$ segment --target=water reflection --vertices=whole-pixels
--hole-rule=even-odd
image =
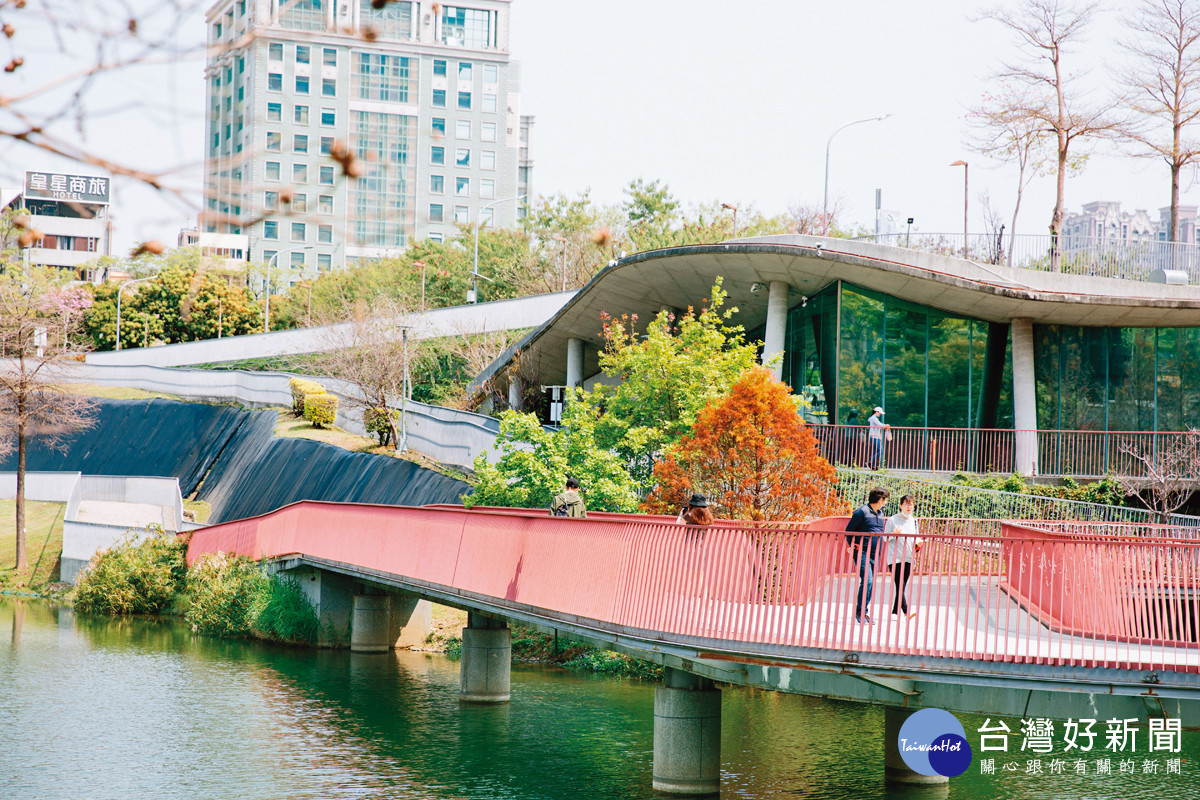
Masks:
[[[458,699],[458,664],[440,656],[409,653],[371,655],[306,650],[200,638],[176,622],[90,618],[38,602],[0,598],[0,625],[10,629],[9,646],[0,648],[1,729],[18,770],[0,771],[0,797],[177,798],[273,800],[277,798],[651,798],[653,686],[531,666],[513,666],[513,703],[506,705],[462,705]],[[1105,779],[1067,775],[967,774],[942,787],[889,788],[883,781],[883,712],[874,707],[730,687],[723,692],[723,796],[727,798],[1047,798],[1058,797],[1129,798],[1200,797],[1196,774],[1200,737],[1186,733],[1183,776],[1117,775]],[[963,717],[969,732],[984,720]]]

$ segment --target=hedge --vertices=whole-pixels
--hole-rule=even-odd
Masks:
[[[366,408],[363,413],[364,426],[367,432],[377,436],[381,445],[387,445],[391,438],[391,427],[389,423],[389,415],[392,420],[399,420],[400,411],[383,408]]]
[[[333,425],[336,421],[338,405],[338,399],[336,395],[321,393],[323,394],[307,394],[304,400],[304,418],[311,422],[314,427],[321,428]]]
[[[298,378],[292,378],[289,382],[292,395],[292,406],[293,414],[298,417],[303,416],[305,412],[305,399],[308,395],[319,394],[324,394],[326,391],[324,387],[318,383]]]

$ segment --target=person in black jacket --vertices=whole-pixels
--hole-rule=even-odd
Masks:
[[[867,612],[872,595],[875,569],[875,562],[881,535],[884,531],[886,519],[882,512],[890,493],[886,488],[876,487],[870,491],[867,504],[855,510],[847,525],[847,542],[850,546],[853,559],[858,568],[860,581],[855,612],[855,622],[875,624]]]

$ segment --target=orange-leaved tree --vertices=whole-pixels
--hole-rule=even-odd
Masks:
[[[698,415],[692,433],[665,452],[654,468],[656,484],[641,506],[649,513],[675,513],[693,492],[706,493],[717,517],[748,520],[796,521],[849,512],[847,504],[836,494],[836,470],[819,454],[815,437],[801,420],[789,388],[764,367],[745,371],[727,395],[710,402]]]

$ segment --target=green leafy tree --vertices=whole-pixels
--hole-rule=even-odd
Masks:
[[[678,318],[664,310],[646,327],[644,336],[638,331],[636,316],[605,320],[603,334],[605,345],[599,359],[603,373],[621,380],[618,386],[600,386],[582,401],[605,411],[598,419],[596,437],[601,446],[615,450],[630,466],[631,473],[642,487],[649,488],[655,455],[690,431],[698,413],[710,401],[727,393],[742,373],[757,366],[757,346],[746,341],[741,327],[730,322],[737,309],[725,306],[726,294],[718,277],[710,301],[697,312],[690,308]]]
[[[538,508],[548,508],[555,494],[561,492],[567,476],[578,478],[588,508],[593,510],[630,512],[637,508],[638,487],[627,471],[622,458],[598,444],[596,436],[598,414],[594,407],[580,400],[577,392],[565,411],[560,430],[554,432],[544,429],[533,414],[506,411],[502,416],[496,446],[501,455],[497,464],[490,464],[485,455],[478,456],[474,465],[476,488],[472,495],[464,497],[464,504],[470,507],[479,505]]]

